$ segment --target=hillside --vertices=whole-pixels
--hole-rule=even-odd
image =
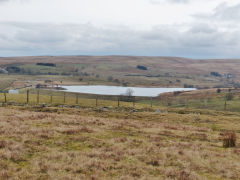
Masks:
[[[131,86],[151,86],[174,87],[194,86],[198,88],[217,87],[226,87],[239,86],[240,78],[240,60],[234,59],[219,59],[203,60],[187,59],[175,57],[145,57],[123,56],[66,56],[56,57],[50,56],[48,57],[22,57],[0,58],[0,62],[1,68],[10,68],[10,75],[15,75],[19,75],[18,78],[14,77],[13,79],[21,80],[21,76],[25,75],[23,79],[31,80],[33,77],[25,77],[28,75],[32,75],[39,76],[43,79],[50,79],[47,75],[51,75],[54,80],[67,79],[66,81],[71,84],[107,84]],[[46,66],[38,66],[37,63],[52,63],[57,66],[52,67]],[[137,68],[138,65],[146,67],[148,70],[144,70]],[[19,68],[17,69],[11,69],[12,66]],[[53,77],[54,75],[59,77]],[[12,78],[9,75],[8,78]]]

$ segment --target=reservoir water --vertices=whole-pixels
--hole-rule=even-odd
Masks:
[[[170,92],[183,91],[190,91],[197,90],[194,88],[157,88],[137,87],[130,87],[112,86],[95,85],[91,86],[60,86],[66,90],[63,90],[67,92],[84,93],[88,94],[105,95],[126,95],[127,92],[131,92],[133,96],[151,97],[155,97],[162,93]]]

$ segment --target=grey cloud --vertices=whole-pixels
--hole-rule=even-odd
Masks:
[[[228,32],[223,32],[213,25],[203,24],[192,24],[186,31],[179,31],[177,27],[171,26],[159,26],[147,31],[138,31],[123,27],[120,26],[115,28],[99,28],[91,24],[65,24],[61,25],[45,24],[2,22],[0,31],[0,56],[31,55],[79,55],[83,54],[98,55],[108,55],[112,54],[125,55],[144,55],[159,56],[163,55],[172,56],[177,56],[192,57],[196,58],[203,57],[237,57],[240,49],[240,31]]]
[[[188,3],[191,1],[187,0],[151,0],[149,1],[153,4],[158,4],[164,2],[173,3],[180,4],[184,3]]]
[[[230,20],[237,20],[235,19],[239,20],[240,18],[240,4],[238,4],[234,6],[227,6],[227,4],[225,3],[223,4],[222,4],[215,9],[215,12],[213,16],[216,18]]]
[[[176,3],[188,3],[190,1],[188,0],[168,0],[169,2]]]
[[[195,24],[189,29],[189,33],[200,34],[198,33],[205,34],[210,34],[218,32],[218,30],[216,26],[207,24],[208,23],[197,23],[199,24]]]
[[[9,2],[11,0],[0,0],[0,4],[3,3]]]
[[[25,3],[29,1],[30,0],[0,0],[0,4],[5,4],[11,2],[16,2]]]
[[[212,13],[210,13],[194,14],[193,17],[194,18],[197,20],[209,21],[214,22],[220,22],[218,23],[227,22],[232,22],[237,24],[240,18],[240,4],[235,5],[233,6],[229,6],[225,3],[222,3],[214,9]]]

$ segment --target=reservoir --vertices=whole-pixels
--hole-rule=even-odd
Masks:
[[[130,91],[132,96],[152,97],[155,97],[159,95],[160,94],[168,92],[185,91],[190,91],[197,90],[194,88],[157,88],[137,87],[130,87],[112,86],[95,85],[91,86],[60,86],[66,90],[62,90],[66,92],[83,93],[89,94],[104,95],[127,95]]]

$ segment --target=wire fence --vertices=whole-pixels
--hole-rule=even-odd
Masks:
[[[0,102],[5,104],[18,105],[35,105],[40,104],[38,105],[55,106],[73,106],[96,107],[135,107],[135,108],[139,107],[143,108],[144,107],[153,108],[153,97],[145,97],[125,96],[121,95],[119,96],[97,95],[88,94],[74,93],[67,92],[61,91],[46,90],[34,89],[29,89],[18,94],[6,93],[0,93]]]
[[[23,91],[19,94],[4,93],[0,93],[0,103],[7,105],[36,105],[61,107],[65,106],[72,107],[120,107],[143,108],[152,108],[159,109],[163,107],[174,108],[183,108],[206,109],[219,110],[236,111],[240,112],[240,95],[234,95],[234,98],[230,100],[226,100],[225,95],[218,97],[193,98],[189,98],[178,96],[174,96],[170,97],[166,96],[152,97],[144,97],[126,96],[122,95],[118,96],[100,95],[73,93],[61,91],[38,89],[29,89]]]

